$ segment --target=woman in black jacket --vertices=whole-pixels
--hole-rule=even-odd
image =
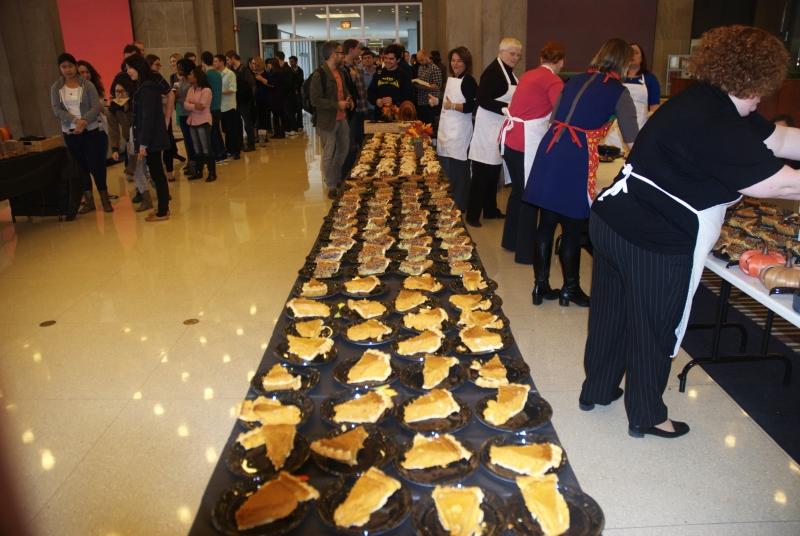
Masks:
[[[157,75],[153,72],[145,59],[139,55],[133,55],[125,59],[126,71],[135,84],[133,99],[133,134],[134,148],[140,157],[145,159],[152,179],[155,184],[158,200],[158,209],[146,216],[145,221],[160,221],[169,219],[169,188],[162,161],[163,151],[169,149],[169,139],[167,134],[161,97],[162,92]]]

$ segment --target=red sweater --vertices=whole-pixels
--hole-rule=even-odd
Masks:
[[[510,116],[525,120],[535,119],[550,115],[561,93],[564,84],[562,80],[547,67],[540,66],[524,73],[520,79],[509,107]],[[505,145],[514,150],[524,153],[524,128],[522,123],[515,122],[513,128],[507,133]]]

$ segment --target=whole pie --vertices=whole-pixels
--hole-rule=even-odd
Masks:
[[[496,425],[502,425],[524,409],[530,389],[529,385],[519,384],[510,384],[497,387],[497,400],[489,400],[484,411],[483,415],[487,422]]]
[[[329,306],[318,301],[305,298],[295,298],[288,301],[287,305],[292,311],[295,317],[300,318],[327,317],[330,315],[330,310]]]
[[[467,327],[478,326],[489,329],[502,329],[504,326],[503,320],[497,315],[488,311],[473,310],[462,310],[458,324],[463,325]]]
[[[423,389],[432,389],[438,385],[449,376],[451,367],[460,363],[457,358],[445,356],[428,355],[424,357],[422,375],[423,373]]]
[[[490,446],[489,457],[492,463],[523,475],[536,476],[542,476],[548,471],[559,466],[563,456],[563,451],[561,447],[552,443],[547,442],[518,445],[508,445],[502,446],[494,445]]]
[[[281,471],[276,478],[266,483],[244,501],[235,514],[237,528],[241,531],[267,524],[290,515],[298,507],[299,503],[319,498],[319,494],[316,489],[291,474]]]
[[[567,504],[563,496],[558,489],[558,477],[554,474],[549,474],[542,477],[522,476],[517,478],[516,482],[520,490],[527,508],[531,515],[539,524],[543,533],[548,536],[562,534],[570,528],[570,517]]]
[[[433,389],[428,393],[420,396],[413,400],[405,406],[403,419],[407,423],[413,423],[426,420],[447,418],[449,416],[460,411],[460,407],[449,391],[442,389]]]
[[[333,518],[336,525],[340,527],[359,527],[365,525],[369,520],[372,514],[383,507],[392,495],[402,487],[401,483],[395,479],[388,476],[376,467],[372,467],[359,477],[343,502],[336,507]]]
[[[262,445],[266,445],[267,456],[273,466],[276,470],[280,470],[284,465],[286,460],[292,452],[296,434],[296,428],[294,425],[281,424],[277,425],[265,425],[247,432],[240,433],[236,440],[244,449],[249,450],[258,447]]]
[[[395,301],[395,307],[397,311],[404,312],[412,309],[427,302],[428,298],[424,293],[412,290],[401,289]]]
[[[378,350],[371,349],[364,352],[357,362],[348,370],[347,381],[350,383],[360,383],[370,381],[384,381],[391,375],[390,355]]]
[[[262,379],[262,384],[265,390],[271,391],[286,390],[297,390],[301,388],[302,382],[301,376],[291,374],[289,370],[279,364],[275,364]]]
[[[462,284],[467,291],[476,291],[485,289],[489,286],[484,279],[480,271],[476,270],[470,270],[462,273]],[[468,247],[466,246],[457,246],[460,247]],[[449,251],[452,252],[453,248]]]
[[[390,389],[375,389],[361,396],[333,406],[333,415],[332,420],[337,423],[375,423],[386,410],[393,407],[392,397],[397,393]]]
[[[473,454],[468,450],[451,434],[439,434],[432,436],[425,436],[417,433],[413,439],[412,447],[405,454],[401,466],[406,469],[411,470],[427,469],[434,467],[445,467],[450,464],[462,460],[469,460]]]
[[[463,342],[471,352],[482,352],[499,349],[504,346],[500,333],[490,331],[480,326],[474,326],[463,329],[460,333],[460,337]]]
[[[358,455],[369,435],[366,429],[362,425],[330,438],[323,438],[313,441],[310,445],[311,450],[322,456],[353,466],[357,464]]]
[[[350,280],[345,282],[344,285],[347,292],[353,294],[368,294],[380,285],[380,279],[374,276],[360,277],[357,276]]]
[[[297,406],[290,404],[284,405],[278,400],[261,396],[255,399],[242,401],[239,406],[238,419],[248,422],[260,422],[266,425],[276,425],[280,424],[297,425],[301,419],[301,411]]]
[[[431,330],[427,330],[415,336],[402,340],[397,343],[397,353],[401,355],[412,355],[420,353],[435,353],[441,346],[444,336],[441,331]]]
[[[485,362],[473,361],[470,368],[478,371],[478,376],[475,381],[476,385],[486,388],[496,388],[504,385],[508,385],[507,370],[499,356],[496,353],[492,358]]]
[[[433,499],[437,512],[439,521],[443,528],[452,536],[477,536],[483,533],[482,524],[485,516],[481,507],[484,497],[483,491],[478,487],[448,487],[436,486],[432,494]]]
[[[443,288],[439,281],[429,273],[426,273],[421,275],[407,277],[403,282],[403,288],[410,290],[418,290],[428,292],[437,292]]]
[[[491,300],[479,294],[455,294],[450,296],[449,301],[456,307],[461,310],[487,310],[491,308]]]
[[[375,318],[384,315],[387,311],[386,306],[381,302],[373,300],[358,300],[348,299],[347,303],[347,307],[358,314],[361,318],[366,319]]]
[[[403,319],[404,327],[418,331],[431,330],[436,329],[441,330],[443,321],[448,320],[448,315],[444,309],[440,307],[433,308],[429,307],[424,307],[415,312],[404,315]]]
[[[320,297],[324,296],[328,293],[328,289],[327,284],[316,279],[313,278],[303,284],[301,290],[301,296],[308,298]]]
[[[288,347],[288,352],[297,357],[306,361],[310,361],[319,356],[327,354],[333,347],[333,339],[324,337],[299,337],[292,335],[287,335]]]
[[[353,341],[364,341],[371,340],[380,342],[387,335],[393,332],[392,328],[381,321],[373,318],[353,325],[347,328],[347,338]]]

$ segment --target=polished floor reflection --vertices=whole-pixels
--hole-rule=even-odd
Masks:
[[[111,170],[111,190],[121,194],[113,214],[94,213],[67,224],[49,218],[11,223],[7,202],[0,204],[0,292],[6,305],[0,309],[0,384],[7,452],[12,457],[27,515],[37,534],[120,536],[183,534],[188,530],[208,478],[233,424],[232,407],[244,395],[297,271],[312,244],[328,207],[319,173],[319,150],[312,135],[277,141],[219,169],[220,180],[214,183],[173,182],[172,219],[150,224],[132,210],[118,167]],[[494,220],[472,231],[489,274],[497,280],[516,338],[542,393],[553,404],[555,425],[583,487],[605,508],[608,535],[800,535],[800,468],[700,369],[691,374],[688,394],[679,394],[673,373],[665,396],[672,415],[693,425],[691,434],[679,441],[629,439],[621,403],[586,414],[577,409],[587,311],[550,302],[535,309],[530,303],[531,267],[519,266],[498,245],[502,222]],[[584,258],[584,285],[588,291],[590,258]],[[678,356],[675,373],[688,357]],[[553,284],[561,282],[556,262]],[[56,320],[55,326],[39,327],[46,320]],[[604,168],[606,180],[614,169]]]

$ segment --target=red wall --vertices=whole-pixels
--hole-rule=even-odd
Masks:
[[[538,63],[539,53],[544,43],[549,40],[561,41],[566,47],[566,63],[564,70],[569,72],[580,71],[585,69],[596,52],[605,40],[615,37],[640,43],[645,51],[648,65],[652,65],[652,58],[656,18],[657,0],[571,0],[567,2],[556,0],[528,0],[526,55],[527,68],[535,67]]]
[[[129,0],[57,0],[65,51],[71,53],[78,60],[85,60],[92,64],[100,74],[108,96],[110,90],[109,86],[115,76],[119,71],[123,56],[122,52],[125,45],[133,41],[131,16]]]

